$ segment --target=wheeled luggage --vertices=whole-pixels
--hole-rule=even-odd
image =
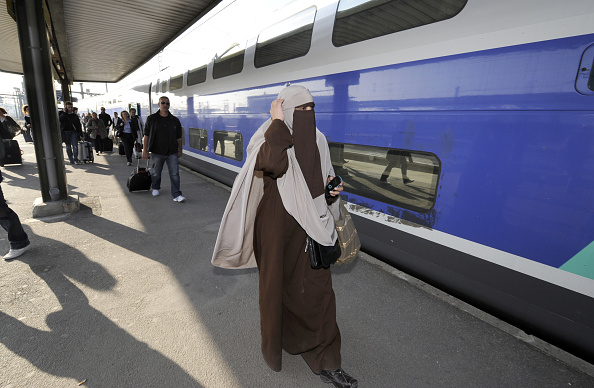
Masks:
[[[106,138],[107,139],[102,139],[103,151],[104,152],[113,152],[113,148],[114,144],[112,139]]]
[[[127,181],[127,186],[130,192],[148,190],[150,190],[151,186],[151,175],[149,169],[148,170],[149,159],[147,159],[147,168],[139,168],[140,158],[137,161],[137,166]]]
[[[6,164],[22,164],[22,153],[17,140],[9,140],[3,139],[2,141],[4,149],[4,158],[1,162],[1,166],[4,166]]]
[[[94,160],[93,149],[92,143],[87,141],[80,141],[78,144],[78,157],[79,161],[84,162],[93,162]]]
[[[125,155],[125,150],[124,145],[121,141],[118,147],[119,155]]]

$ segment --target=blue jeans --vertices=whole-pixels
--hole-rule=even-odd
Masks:
[[[65,141],[67,154],[71,164],[78,159],[78,136],[76,132],[72,131],[63,131],[62,134],[64,143]]]
[[[13,210],[9,208],[5,200],[2,190],[0,189],[0,224],[8,233],[8,240],[9,240],[11,249],[20,249],[26,247],[29,243],[28,237],[21,224],[19,217]]]
[[[153,190],[159,190],[161,186],[161,174],[166,161],[171,183],[171,193],[174,199],[175,198],[183,194],[180,190],[179,161],[177,153],[169,155],[160,155],[151,153],[151,158],[153,161],[151,172],[152,183],[151,186]]]

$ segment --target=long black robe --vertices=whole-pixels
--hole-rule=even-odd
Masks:
[[[340,347],[341,343],[340,333],[336,321],[336,306],[331,277],[330,269],[312,269],[305,249],[306,233],[284,207],[275,180],[284,174],[288,167],[287,148],[293,146],[293,139],[285,123],[280,120],[274,120],[265,134],[265,142],[261,147],[257,158],[255,170],[264,172],[264,193],[256,213],[254,236],[254,251],[260,274],[259,293],[261,323],[262,351],[265,360],[273,371],[280,371],[282,366],[282,349],[291,354],[301,354],[314,373],[319,373],[323,370],[334,370],[341,367]],[[311,146],[317,151],[314,135],[314,142]]]

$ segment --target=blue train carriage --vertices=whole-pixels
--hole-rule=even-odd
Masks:
[[[146,102],[154,113],[159,95],[168,94],[184,128],[184,157],[181,163],[230,185],[243,163],[249,138],[269,115],[270,103],[287,82],[303,85],[314,94],[317,124],[329,140],[334,167],[346,182],[344,195],[358,227],[364,250],[526,330],[594,362],[594,71],[594,11],[589,0],[553,1],[420,0],[413,3],[395,0],[344,0],[303,6],[242,43],[223,47],[210,63],[189,63],[187,72],[143,86]]]

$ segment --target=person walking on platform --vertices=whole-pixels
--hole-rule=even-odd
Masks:
[[[100,110],[101,112],[98,116],[98,118],[102,120],[104,124],[105,127],[108,128],[113,124],[115,127],[116,121],[112,121],[111,117],[105,112],[105,108],[101,106]]]
[[[132,152],[133,146],[137,138],[138,134],[138,120],[131,120],[128,112],[125,110],[120,113],[121,117],[118,121],[116,125],[117,131],[117,135],[121,140],[124,145],[125,154],[127,159],[127,165],[130,166],[132,161]]]
[[[23,132],[23,136],[26,142],[33,142],[31,124],[31,119],[29,109],[29,105],[25,105],[22,107],[22,111],[25,119],[25,129]]]
[[[7,114],[7,109],[0,107],[0,138],[4,140],[10,140],[14,138],[16,134],[20,133],[22,130],[20,126],[16,123],[14,119]],[[2,148],[2,152],[5,150]]]
[[[140,142],[144,135],[144,123],[142,119],[139,115],[136,115],[136,109],[134,108],[130,108],[130,116],[131,120],[136,122],[138,127],[138,140],[139,138]]]
[[[87,130],[89,134],[89,137],[95,141],[95,146],[97,155],[104,152],[103,139],[107,139],[107,130],[104,124],[103,120],[99,119],[97,113],[93,111],[91,119],[87,123]]]
[[[60,123],[60,127],[62,134],[62,139],[66,144],[66,151],[71,165],[76,164],[82,164],[82,162],[78,160],[78,140],[83,136],[81,123],[77,115],[73,111],[73,103],[67,100],[65,103],[64,113],[60,115],[59,119]]]
[[[112,121],[113,123],[112,129],[113,131],[113,139],[111,139],[116,145],[119,144],[119,139],[116,134],[117,130],[117,124],[119,120],[118,112],[113,112],[113,116],[114,116]],[[109,126],[107,126],[107,127],[109,131]]]
[[[83,114],[82,124],[85,131],[86,132],[88,132],[88,122],[92,119],[92,115],[91,113],[87,113],[86,115]]]
[[[256,131],[247,148],[247,158],[235,181],[222,219],[211,262],[216,266],[227,268],[247,268],[257,266],[259,270],[259,291],[261,334],[261,348],[264,359],[272,370],[281,371],[283,349],[290,354],[300,354],[314,373],[319,374],[323,382],[342,388],[357,387],[359,382],[342,369],[340,332],[336,320],[336,304],[330,268],[312,269],[309,254],[305,249],[307,235],[323,246],[334,245],[337,238],[333,215],[338,213],[338,197],[342,188],[341,184],[325,197],[325,185],[335,177],[326,137],[316,128],[313,98],[308,90],[301,86],[290,86],[283,89],[271,105],[271,117]]]
[[[151,115],[147,118],[144,131],[142,158],[147,160],[151,151],[152,165],[151,173],[152,179],[152,196],[158,196],[161,183],[161,176],[164,164],[167,163],[171,186],[171,193],[175,202],[184,202],[186,199],[182,195],[180,188],[179,163],[179,159],[182,155],[183,150],[182,145],[182,131],[181,124],[178,118],[171,114],[169,110],[170,102],[168,97],[164,96],[159,98],[159,111]]]
[[[17,258],[27,251],[30,247],[30,242],[26,233],[23,228],[18,216],[7,204],[0,186],[0,223],[3,228],[8,234],[8,238],[10,245],[9,252],[2,257],[7,261]],[[4,181],[0,170],[0,182]],[[4,158],[3,152],[1,151],[0,158]]]

